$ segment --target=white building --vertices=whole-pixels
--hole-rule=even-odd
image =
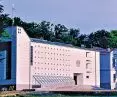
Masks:
[[[78,85],[86,85],[100,87],[100,53],[97,51],[84,49],[76,48],[72,46],[64,44],[52,42],[50,42],[38,39],[30,38],[28,36],[22,27],[13,27],[12,28],[8,28],[6,31],[11,35],[11,40],[2,44],[6,45],[2,48],[0,46],[0,56],[1,54],[0,61],[1,59],[0,66],[0,84],[1,86],[5,86],[14,85],[16,88],[16,90],[39,88],[47,87],[56,86]],[[7,58],[9,58],[9,63],[7,62]],[[8,71],[5,67],[9,67]],[[8,51],[8,49],[9,48],[12,50]],[[8,57],[11,56],[11,59]]]

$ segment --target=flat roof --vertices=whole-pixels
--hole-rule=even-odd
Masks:
[[[41,43],[53,45],[61,46],[73,48],[85,50],[94,51],[100,52],[99,51],[92,48],[92,49],[85,48],[81,48],[76,46],[71,45],[73,44],[68,44],[57,42],[53,42],[41,39],[34,38],[30,38],[31,42]]]

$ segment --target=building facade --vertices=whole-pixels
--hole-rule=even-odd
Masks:
[[[100,50],[100,85],[102,88],[111,89],[115,89],[116,87],[116,82],[117,84],[116,80],[117,76],[116,78],[117,73],[116,75],[117,67],[117,51],[115,48],[114,50],[108,49],[102,49],[104,50]]]
[[[100,86],[100,73],[99,52],[87,50],[70,47],[64,45],[63,47],[61,44],[58,44],[58,45],[51,43],[46,42],[48,41],[43,41],[36,39],[31,39],[31,67],[32,65],[31,72],[32,72],[31,75],[33,75],[34,79],[33,80],[35,85],[35,81],[38,79],[43,80],[42,83],[38,82],[42,85],[48,85],[53,84],[53,80],[55,79],[54,85],[55,84],[67,84],[85,85]],[[57,77],[58,81],[56,81],[55,77]],[[48,83],[48,78],[51,81],[49,82]]]
[[[86,49],[76,48],[72,46],[64,44],[52,42],[42,40],[33,38],[29,38],[23,28],[19,27],[11,27],[6,29],[6,31],[10,34],[11,38],[6,44],[3,51],[1,47],[0,48],[0,61],[1,59],[0,66],[1,71],[0,76],[0,85],[2,86],[7,85],[14,85],[16,88],[16,90],[29,89],[43,88],[45,87],[58,86],[81,85],[85,85],[97,87],[100,87],[100,53],[99,51],[91,50]],[[11,60],[7,63],[7,59]],[[7,79],[8,74],[9,75],[9,79]],[[5,70],[8,68],[9,66],[9,70]],[[9,53],[8,55],[5,53]],[[7,58],[7,56],[11,56],[9,57]],[[9,50],[7,49],[10,48]]]

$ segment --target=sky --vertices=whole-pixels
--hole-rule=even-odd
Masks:
[[[12,14],[12,5],[13,3],[15,8],[14,15],[14,16],[19,17],[23,20],[27,22],[33,22],[33,21],[38,23],[42,21],[43,20],[45,20],[55,24],[62,24],[69,28],[80,28],[80,33],[84,33],[88,34],[95,31],[103,29],[110,31],[110,30],[117,29],[117,8],[116,3],[117,5],[117,0],[0,0],[3,5],[4,5],[5,13]]]

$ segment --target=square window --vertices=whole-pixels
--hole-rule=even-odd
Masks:
[[[86,78],[89,78],[89,76],[86,76]]]

